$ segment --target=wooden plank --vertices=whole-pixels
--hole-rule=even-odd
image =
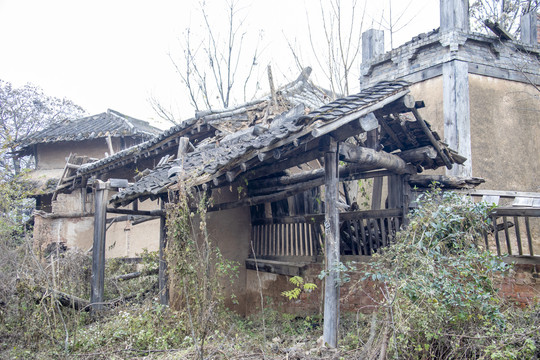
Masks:
[[[513,202],[512,205],[512,206],[517,207],[521,207],[523,206],[528,207],[532,207],[533,205],[533,198],[531,197],[516,197]]]
[[[304,223],[301,224],[302,236],[302,246],[303,254],[305,255],[309,255],[308,250],[308,240],[306,232],[306,224]]]
[[[385,218],[381,218],[380,220],[379,218],[380,224],[380,231],[382,243],[384,247],[388,246],[389,245],[386,231],[386,227],[384,223],[385,222]]]
[[[381,234],[377,219],[373,219],[372,221],[371,219],[372,234],[376,243],[377,250],[381,247],[382,243],[382,238],[381,240],[380,234]]]
[[[381,209],[382,196],[383,178],[384,177],[376,177],[378,178],[374,178],[373,186],[372,199],[372,207],[371,205],[372,210],[377,210]]]
[[[503,218],[503,223],[504,227],[505,237],[507,248],[507,250],[509,255],[512,255],[512,251],[511,246],[509,234],[508,227],[507,217],[505,215]]]
[[[65,168],[64,166],[63,172],[57,184],[54,193],[53,191],[52,200],[56,200],[58,192],[61,188],[68,187],[66,186],[61,186],[63,181],[65,180],[65,177],[69,171],[69,166],[68,166],[74,154],[70,153],[66,161]]]
[[[509,191],[491,190],[472,189],[468,190],[455,191],[457,192],[464,193],[473,196],[478,196],[491,195],[498,196],[504,198],[529,197],[535,199],[540,199],[540,193],[534,192],[527,192]]]
[[[273,255],[271,252],[271,225],[265,225],[265,238],[266,244],[265,255]]]
[[[498,216],[525,216],[540,217],[540,208],[524,207],[500,207],[493,209],[492,213]]]
[[[485,243],[486,249],[486,251],[489,251],[489,246],[488,235],[487,231],[483,230],[483,235]]]
[[[356,221],[356,223],[359,229],[359,239],[361,242],[364,250],[363,251],[363,255],[364,255],[368,256],[371,252],[370,246],[368,240],[367,236],[366,238],[364,223],[363,219],[360,219]]]
[[[293,238],[293,233],[292,228],[293,224],[287,224],[287,238],[288,250],[287,255],[292,256],[294,255]]]
[[[115,153],[113,148],[111,136],[109,132],[107,132],[107,135],[105,139],[110,153],[110,156],[114,155]]]
[[[529,216],[526,216],[525,219],[526,230],[527,238],[529,249],[529,254],[530,256],[534,256],[533,244],[532,239],[530,228]]]
[[[519,225],[519,219],[518,217],[514,217],[514,224],[516,237],[518,249],[518,253],[519,255],[523,255],[523,251],[522,247],[520,230]]]
[[[296,227],[296,241],[298,245],[298,255],[301,256],[307,255],[304,253],[304,249],[302,245],[304,242],[302,236],[302,231],[301,227],[305,224],[297,224]]]
[[[497,255],[500,256],[501,256],[501,250],[500,245],[498,232],[496,220],[497,220],[497,218],[496,216],[492,216],[493,227],[497,251]]]

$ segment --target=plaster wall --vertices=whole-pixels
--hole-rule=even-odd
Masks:
[[[93,243],[94,206],[92,193],[86,194],[86,189],[78,189],[69,194],[58,194],[57,200],[53,202],[53,215],[35,216],[34,237],[37,247],[43,249],[49,244],[55,242],[64,242],[68,248],[78,248],[85,251],[91,248]],[[125,257],[135,257],[142,253],[144,249],[155,251],[159,251],[159,232],[160,220],[156,219],[135,225],[130,221],[119,221],[112,224],[107,231],[106,238],[106,258]],[[159,209],[158,201],[148,201],[140,204],[139,209],[144,210]],[[84,214],[82,210],[82,196],[86,196],[86,208]],[[108,214],[108,218],[120,216],[115,214]],[[115,192],[109,191],[109,200]]]
[[[34,219],[34,244],[36,249],[43,250],[50,244],[56,242],[65,243],[68,248],[77,248],[83,251],[87,251],[92,247],[93,239],[93,226],[94,220],[92,215],[74,218],[52,218],[36,215]]]
[[[241,314],[245,314],[247,308],[253,306],[246,302],[245,291],[246,293],[246,272],[245,261],[249,254],[251,235],[251,216],[249,207],[240,207],[238,208],[215,212],[209,212],[207,220],[209,235],[210,239],[218,246],[224,258],[239,263],[238,276],[233,285],[226,290],[228,295],[233,294],[237,297],[238,304],[234,304],[228,300],[227,306],[232,309]],[[213,198],[216,204],[220,203],[233,201],[238,199],[238,194],[235,189],[221,188],[213,191]]]
[[[97,139],[76,141],[70,141],[38,144],[36,152],[37,154],[37,169],[39,170],[43,169],[64,168],[66,160],[70,153],[87,156],[100,159],[104,157],[108,149],[105,139],[101,138]]]
[[[483,189],[525,191],[540,192],[540,181],[538,175],[540,171],[540,120],[540,92],[529,84],[479,75],[469,74],[472,162],[473,176],[485,178],[486,182],[477,188]],[[411,92],[416,100],[425,100],[426,107],[418,111],[444,139],[443,106],[443,91],[442,76],[434,78],[411,85]],[[439,169],[436,173],[443,173],[445,169]]]
[[[471,120],[471,132],[473,167],[473,176],[485,178],[487,182],[481,187],[489,189],[540,192],[540,129],[540,92],[529,84],[470,74],[469,81]]]

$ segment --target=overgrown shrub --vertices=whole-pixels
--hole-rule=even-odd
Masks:
[[[365,352],[372,355],[387,353],[390,358],[421,359],[465,359],[485,358],[532,359],[538,352],[540,321],[530,309],[523,310],[509,306],[498,294],[494,281],[495,276],[506,271],[508,267],[501,259],[482,248],[482,233],[489,229],[488,206],[483,203],[473,203],[470,199],[454,193],[434,189],[419,199],[418,208],[411,213],[409,226],[398,234],[395,244],[379,252],[368,266],[363,278],[378,281],[384,299],[376,316],[379,320],[377,341],[370,345],[378,351]]]

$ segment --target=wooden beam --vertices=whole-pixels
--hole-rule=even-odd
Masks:
[[[395,101],[389,104],[384,106],[379,112],[389,114],[398,113],[406,113],[411,111],[411,109],[415,108],[415,101],[413,95],[407,94]]]
[[[337,142],[345,140],[350,137],[357,135],[361,133],[373,130],[378,128],[379,123],[373,112],[361,117],[357,120],[351,121],[350,123],[346,124],[332,132],[330,134]]]
[[[409,165],[402,159],[398,156],[382,151],[378,152],[372,149],[353,145],[346,143],[341,143],[339,151],[340,154],[339,159],[346,162],[360,163],[364,165],[370,165],[376,168],[384,168],[399,174],[403,174],[410,173],[408,174],[416,173],[415,168]]]
[[[408,150],[402,151],[396,154],[398,156],[408,163],[420,163],[424,162],[428,159],[435,160],[437,156],[437,150],[432,146],[425,146],[419,148]]]
[[[317,148],[313,148],[315,149],[308,150],[296,156],[287,157],[285,160],[266,166],[253,170],[248,170],[244,178],[248,180],[259,178],[265,176],[272,174],[291,168],[291,167],[300,165],[316,159],[320,156],[320,152]]]
[[[111,136],[109,132],[107,132],[107,135],[105,139],[110,153],[110,156],[114,155],[115,153],[113,148]]]
[[[292,188],[275,193],[266,195],[256,196],[246,198],[232,202],[226,203],[217,204],[208,208],[208,211],[217,211],[230,209],[238,207],[255,205],[277,201],[321,185],[321,179],[315,179],[290,187]]]
[[[93,239],[92,262],[91,293],[91,299],[90,299],[92,310],[99,310],[103,309],[104,280],[105,264],[105,252],[106,230],[107,201],[108,189],[107,183],[98,180],[97,179],[95,183],[95,193],[94,234]]]
[[[427,136],[431,144],[436,150],[439,155],[442,159],[448,169],[452,169],[453,166],[451,161],[441,148],[439,143],[434,137],[431,131],[427,126],[425,122],[422,117],[417,110],[413,108],[412,111],[413,114],[425,135]]]
[[[107,212],[110,213],[118,214],[133,215],[154,216],[160,216],[164,214],[165,214],[163,210],[159,209],[153,210],[143,210],[123,209],[111,208],[107,208]]]
[[[380,123],[382,128],[392,139],[397,146],[401,149],[405,148],[405,147],[398,137],[388,124],[387,124],[385,120],[383,119]]]
[[[373,210],[377,210],[381,209],[382,197],[383,179],[382,175],[381,177],[376,177],[373,182],[372,199],[371,209]]]
[[[282,192],[288,190],[289,192],[294,191],[295,187],[299,188],[296,194],[324,184],[324,169],[316,169],[318,170],[307,171],[302,173],[268,179],[264,179],[253,181],[249,183],[249,194],[252,196]],[[388,171],[369,171],[373,169],[368,167],[359,165],[339,166],[339,175],[340,181],[353,181],[361,179],[374,178],[381,176],[393,175],[393,173]],[[309,182],[311,188],[305,189],[305,182]]]
[[[467,177],[461,177],[441,175],[411,175],[409,179],[409,184],[412,186],[416,186],[420,187],[427,188],[435,182],[439,183],[443,188],[462,189],[470,188],[478,186],[480,184],[485,182],[485,180],[481,178]]]
[[[325,269],[327,273],[325,280],[324,311],[323,342],[333,348],[337,347],[339,320],[339,274],[337,268],[339,263],[340,247],[339,220],[339,214],[337,204],[338,200],[337,145],[335,141],[331,140],[328,148],[324,155],[325,183],[325,220],[324,224],[325,232]]]

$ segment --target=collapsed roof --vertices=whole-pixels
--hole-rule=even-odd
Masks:
[[[318,158],[321,153],[319,148],[323,137],[328,134],[338,141],[344,141],[356,135],[356,143],[365,149],[363,142],[357,135],[380,127],[381,139],[379,151],[369,149],[366,159],[378,152],[392,161],[403,162],[394,171],[414,173],[422,167],[436,168],[445,165],[450,168],[455,163],[462,163],[466,160],[448,148],[417,112],[416,108],[421,106],[420,102],[410,102],[408,83],[401,81],[384,81],[357,94],[336,100],[311,111],[302,104],[293,107],[265,123],[248,126],[227,134],[220,132],[192,147],[192,151],[172,161],[163,161],[152,171],[114,196],[112,202],[117,206],[126,205],[136,199],[154,199],[165,193],[180,181],[185,181],[188,186],[204,185],[208,188],[230,183],[236,180],[249,181],[271,175]],[[358,147],[343,144],[339,157],[347,162]],[[354,171],[369,171],[381,168],[381,163],[366,161]],[[214,121],[234,116],[235,111],[226,111],[215,115]],[[183,136],[182,131],[177,131],[176,136]],[[404,104],[404,100],[409,99],[409,104]]]
[[[67,191],[84,185],[92,178],[106,178],[108,172],[128,164],[136,164],[140,161],[155,158],[157,163],[164,155],[171,154],[162,161],[170,161],[174,159],[180,137],[189,137],[190,142],[195,146],[201,146],[212,141],[218,141],[226,136],[239,131],[256,126],[265,126],[272,122],[275,116],[288,109],[297,105],[302,104],[307,111],[318,108],[331,101],[331,93],[314,85],[309,79],[312,69],[307,66],[295,80],[277,90],[275,96],[270,95],[240,105],[236,107],[220,110],[209,110],[196,113],[194,117],[186,120],[179,124],[163,132],[156,137],[143,143],[118,152],[111,156],[83,165],[78,169],[75,178],[70,180],[70,184],[61,184]]]

